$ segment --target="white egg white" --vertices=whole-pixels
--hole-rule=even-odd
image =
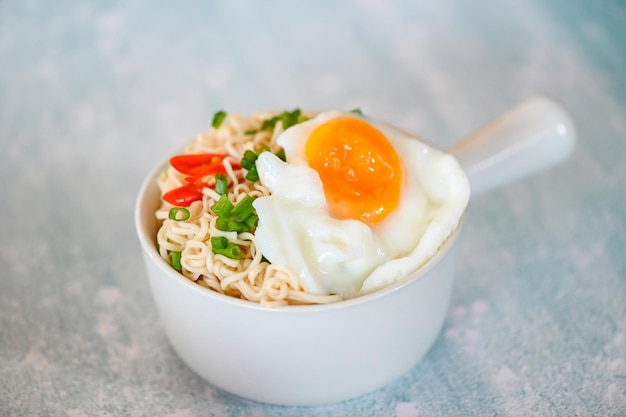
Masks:
[[[261,154],[257,161],[257,166],[262,182],[273,194],[269,197],[258,198],[253,204],[259,217],[259,225],[255,233],[259,247],[264,256],[273,263],[287,266],[298,275],[307,291],[314,294],[338,294],[348,296],[358,292],[365,277],[384,261],[383,254],[379,252],[372,230],[359,220],[342,220],[331,217],[325,200],[321,181],[317,172],[305,166],[286,164],[273,154],[267,152]]]
[[[469,184],[466,176],[454,158],[392,127],[364,118],[386,136],[403,160],[405,181],[398,207],[380,222],[370,226],[357,219],[336,219],[330,215],[323,191],[323,185],[317,172],[308,166],[304,152],[306,142],[315,128],[328,121],[340,117],[360,117],[352,113],[328,112],[285,130],[278,139],[278,144],[284,148],[288,164],[268,152],[262,153],[256,161],[261,183],[273,194],[257,199],[254,205],[260,220],[256,233],[258,248],[270,262],[286,266],[298,275],[307,291],[314,294],[338,294],[344,297],[351,297],[378,289],[397,281],[415,271],[432,256],[456,227],[469,199]]]

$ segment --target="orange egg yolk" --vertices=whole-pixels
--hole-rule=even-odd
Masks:
[[[305,146],[305,156],[310,167],[317,171],[320,176],[329,210],[334,217],[346,219],[358,219],[370,224],[380,222],[398,206],[404,182],[404,169],[400,158],[392,145],[383,133],[363,120],[350,117],[341,117],[327,122],[314,129]]]

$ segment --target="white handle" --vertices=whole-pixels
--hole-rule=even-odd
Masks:
[[[572,121],[566,110],[553,100],[545,96],[533,96],[514,107],[449,149],[448,151],[456,157],[468,176],[471,184],[472,195],[476,195],[523,177],[540,171],[566,159],[574,149],[576,132]]]

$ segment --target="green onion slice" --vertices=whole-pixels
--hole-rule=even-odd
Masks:
[[[262,123],[260,130],[272,129],[274,128],[277,121],[281,119],[279,118],[281,117],[277,116],[272,117],[272,118],[264,120]]]
[[[227,195],[228,193],[228,178],[223,174],[216,174],[215,179],[215,189],[218,194],[223,195]]]
[[[258,217],[257,215],[253,213],[248,217],[243,222],[248,229],[251,230],[255,229],[257,225],[258,221]]]
[[[227,238],[225,237],[211,237],[211,244],[214,249],[223,249],[227,247],[229,242]]]
[[[239,246],[233,244],[229,244],[229,246],[223,249],[215,249],[212,251],[216,254],[218,254],[223,255],[231,259],[239,260],[242,256],[241,250]]]
[[[253,166],[247,173],[245,177],[248,180],[252,182],[258,181],[260,177],[256,168],[256,166]]]
[[[282,122],[282,126],[284,130],[285,130],[292,126],[307,120],[307,118],[302,115],[300,109],[295,109],[292,111],[285,111],[280,114],[269,119],[264,120],[259,130],[273,129],[279,120]]]
[[[242,256],[241,249],[238,245],[231,243],[224,237],[211,237],[212,250],[214,254],[218,254],[223,255],[231,259],[239,260]]]
[[[248,170],[250,170],[254,165],[258,157],[256,153],[251,150],[246,150],[241,161],[241,163],[242,167]]]
[[[216,226],[219,230],[227,232],[237,232],[237,233],[249,231],[246,226],[242,223],[234,221],[226,217],[218,217],[216,221]]]
[[[182,272],[181,255],[182,255],[180,251],[172,251],[171,253],[170,251],[171,264],[173,268],[179,272]]]
[[[296,109],[291,112],[284,112],[280,115],[281,117],[282,125],[284,130],[285,130],[292,126],[296,125],[299,121],[300,116],[301,112],[300,109]]]
[[[214,114],[213,118],[211,123],[213,128],[218,129],[227,115],[227,113],[222,110],[220,110]]]
[[[229,199],[227,195],[223,194],[220,198],[216,203],[211,206],[211,210],[218,216],[223,217],[229,216],[234,207],[232,203]]]
[[[254,208],[252,204],[254,202],[254,198],[249,195],[246,195],[233,209],[231,212],[231,216],[234,221],[238,222],[242,222],[254,213]]]
[[[168,214],[169,219],[171,219],[177,221],[183,221],[188,220],[191,216],[191,215],[188,209],[180,207],[173,207],[175,208],[171,208]]]

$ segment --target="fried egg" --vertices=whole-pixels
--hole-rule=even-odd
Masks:
[[[352,113],[326,112],[286,130],[276,140],[285,149],[286,163],[270,152],[261,153],[256,163],[261,183],[271,192],[269,196],[258,198],[254,204],[259,220],[256,235],[258,249],[270,262],[287,267],[298,276],[307,292],[314,294],[337,294],[347,298],[382,288],[414,272],[430,258],[457,226],[469,199],[469,183],[465,174],[454,158],[393,127]]]

